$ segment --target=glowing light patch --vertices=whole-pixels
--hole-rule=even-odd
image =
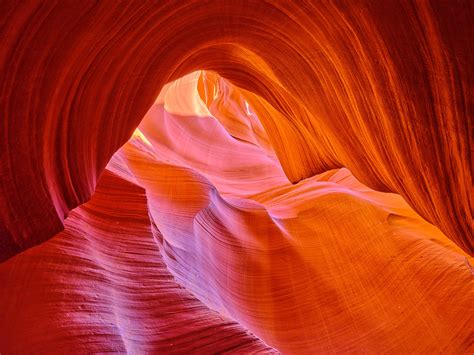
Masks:
[[[141,139],[141,140],[147,144],[147,145],[152,146],[151,142],[147,139],[145,135],[141,132],[139,128],[137,128],[134,132],[132,136],[132,137]]]

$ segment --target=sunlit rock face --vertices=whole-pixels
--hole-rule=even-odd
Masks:
[[[469,89],[471,10],[466,3],[437,2],[323,3],[278,2],[146,3],[45,3],[7,1],[0,4],[3,19],[0,54],[1,110],[0,177],[0,353],[111,352],[148,353],[290,353],[472,353],[474,291],[470,148]]]

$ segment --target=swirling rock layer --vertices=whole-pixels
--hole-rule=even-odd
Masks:
[[[303,5],[298,2],[210,2],[206,4],[185,2],[98,3],[94,2],[58,3],[3,1],[0,10],[3,14],[0,65],[2,136],[0,143],[2,178],[2,238],[4,258],[47,239],[59,231],[67,212],[90,197],[98,177],[112,155],[129,137],[164,85],[196,69],[212,69],[240,86],[266,99],[278,113],[279,120],[269,119],[263,122],[287,176],[294,182],[332,168],[347,167],[365,184],[379,190],[399,193],[424,218],[437,226],[468,253],[473,253],[469,135],[472,127],[468,112],[472,6],[467,2],[415,2],[395,1],[347,3],[321,2]]]
[[[472,231],[469,69],[472,8],[467,2],[391,2],[369,3],[229,2],[51,3],[6,1],[1,3],[0,96],[1,103],[0,178],[0,258],[0,284],[0,352],[56,351],[177,352],[338,352],[472,352]]]
[[[210,310],[186,290],[176,283],[168,271],[152,234],[144,191],[106,171],[102,177],[93,198],[88,203],[73,211],[67,220],[65,230],[47,242],[0,265],[0,281],[3,286],[0,295],[2,314],[0,321],[0,349],[6,353],[96,353],[111,352],[122,353],[171,352],[176,351],[189,353],[230,352],[244,353],[265,352],[270,353],[274,351],[232,321]]]

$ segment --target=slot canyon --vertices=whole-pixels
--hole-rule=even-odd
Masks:
[[[474,250],[473,239],[472,139],[474,2],[469,0],[299,1],[295,0],[129,1],[74,1],[4,0],[0,4],[0,354],[82,354],[99,353],[162,354],[280,353],[285,354],[472,354],[474,350]]]

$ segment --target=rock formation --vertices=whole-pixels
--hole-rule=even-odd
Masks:
[[[228,1],[194,2],[70,2],[8,1],[1,3],[0,91],[1,108],[0,179],[0,354],[39,352],[219,353],[224,352],[342,353],[349,352],[390,353],[473,352],[473,264],[471,152],[471,98],[472,5],[465,1],[301,2]]]

